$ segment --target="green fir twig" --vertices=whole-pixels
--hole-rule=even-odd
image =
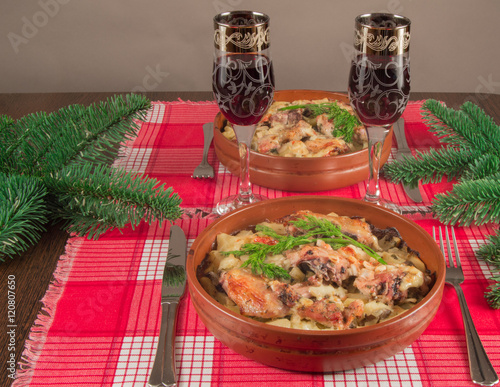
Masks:
[[[464,103],[459,110],[452,109],[435,100],[426,100],[422,107],[422,116],[430,131],[434,133],[444,145],[439,149],[431,149],[425,153],[418,151],[414,157],[408,157],[401,161],[394,161],[385,165],[383,171],[385,176],[396,183],[402,182],[415,186],[419,181],[436,183],[445,178],[455,182],[451,191],[437,194],[432,201],[431,210],[443,223],[467,226],[472,224],[481,225],[488,223],[500,224],[500,127],[476,105],[469,102]],[[497,230],[496,236],[490,236],[488,243],[478,250],[477,257],[495,265],[497,272],[491,279],[493,283],[486,294],[487,301],[493,308],[500,309],[500,245],[500,238]]]
[[[117,157],[121,143],[134,137],[139,129],[138,122],[143,120],[152,103],[142,95],[129,94],[125,96],[116,96],[90,106],[70,105],[52,113],[36,112],[15,120],[4,115],[0,119],[0,259],[17,255],[36,243],[47,222],[64,220],[69,232],[95,239],[111,228],[136,227],[141,221],[154,222],[173,221],[181,215],[180,199],[172,189],[145,175],[112,168],[111,163]]]
[[[8,256],[13,256],[24,251],[37,242],[40,238],[41,233],[45,230],[44,225],[47,221],[47,212],[45,201],[47,191],[43,184],[37,179],[20,175],[8,176],[0,171],[0,260],[4,261],[3,257]]]
[[[395,183],[406,183],[416,187],[419,181],[425,184],[430,182],[436,183],[446,178],[450,181],[457,180],[452,191],[437,195],[431,207],[436,216],[445,223],[467,225],[497,222],[500,209],[500,143],[500,127],[481,109],[468,101],[458,110],[451,109],[434,100],[426,100],[422,107],[422,115],[431,132],[435,133],[444,146],[439,149],[431,149],[425,153],[418,151],[415,156],[387,163],[383,169],[384,175]]]
[[[500,228],[497,229],[495,234],[488,236],[488,240],[486,244],[480,247],[476,253],[477,257],[492,265],[497,274],[493,275],[490,279],[492,283],[485,294],[485,298],[491,307],[496,309],[500,309]]]

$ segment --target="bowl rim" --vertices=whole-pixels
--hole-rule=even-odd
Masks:
[[[297,195],[272,199],[252,204],[227,214],[213,222],[200,233],[193,243],[188,254],[186,269],[190,294],[193,286],[202,298],[229,318],[236,320],[245,325],[251,325],[255,327],[259,327],[271,332],[288,335],[295,335],[299,333],[312,337],[339,336],[347,336],[365,334],[384,329],[389,329],[393,326],[399,324],[402,319],[409,319],[420,311],[430,300],[440,296],[444,287],[445,264],[444,258],[437,244],[433,241],[431,236],[419,225],[413,221],[375,204],[365,202],[358,199],[330,196],[304,195]],[[295,328],[287,328],[261,322],[234,312],[220,304],[207,293],[198,280],[196,274],[197,267],[194,267],[194,250],[203,238],[220,223],[231,217],[238,217],[242,212],[251,211],[257,207],[264,206],[268,203],[283,202],[292,202],[296,200],[314,200],[346,202],[351,204],[356,203],[362,206],[372,207],[382,215],[397,218],[412,227],[426,239],[433,242],[432,249],[440,258],[437,265],[435,283],[425,297],[416,305],[410,309],[386,321],[374,325],[344,330],[307,330]],[[381,337],[382,341],[387,339]]]
[[[290,160],[296,162],[300,159],[300,162],[308,163],[319,162],[318,160],[321,160],[325,163],[334,159],[342,158],[342,160],[360,157],[360,153],[368,153],[368,148],[364,148],[356,151],[331,156],[321,157],[288,157],[261,153],[250,149],[251,156],[269,160],[278,159]],[[276,90],[274,93],[274,98],[281,96],[281,94],[290,93],[317,93],[319,94],[324,93],[333,96],[340,96],[348,99],[347,93],[325,91],[321,90],[307,89],[286,89],[284,90]],[[214,136],[219,137],[218,133],[223,138],[219,141],[226,141],[230,144],[236,148],[237,144],[225,137],[221,131],[223,122],[227,120],[219,110],[214,118]],[[392,140],[392,124],[386,138]],[[277,102],[275,98],[272,102]],[[322,98],[328,98],[326,95]]]

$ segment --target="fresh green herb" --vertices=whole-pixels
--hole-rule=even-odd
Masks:
[[[304,235],[309,238],[316,236],[318,240],[321,239],[335,248],[334,244],[346,245],[350,244],[360,248],[367,254],[378,261],[382,264],[387,264],[374,250],[362,243],[342,233],[339,226],[332,223],[326,219],[317,218],[312,216],[307,216],[306,219],[299,219],[293,222],[295,226],[308,232]],[[326,238],[333,236],[338,238]]]
[[[248,255],[249,257],[242,266],[245,267],[249,265],[253,273],[261,274],[273,279],[281,278],[286,279],[291,278],[286,270],[275,264],[265,262],[267,255],[276,255],[299,246],[316,242],[320,239],[329,244],[335,249],[351,244],[360,248],[370,256],[376,259],[383,264],[387,263],[373,250],[367,246],[342,233],[339,227],[324,219],[319,219],[310,215],[305,219],[301,219],[291,222],[297,227],[305,231],[305,234],[297,236],[289,235],[282,235],[277,233],[272,229],[263,225],[257,225],[256,230],[261,233],[274,239],[276,243],[271,245],[259,242],[244,244],[239,251],[230,251],[222,253],[227,255],[232,254],[236,256]]]
[[[289,235],[280,235],[270,228],[262,225],[257,225],[255,230],[273,238],[277,242],[272,245],[259,242],[244,244],[239,251],[235,251],[225,252],[225,254],[231,254],[238,256],[249,255],[249,259],[243,263],[243,267],[250,266],[253,272],[257,274],[262,274],[270,278],[280,278],[287,279],[291,277],[286,270],[279,266],[272,263],[266,263],[265,260],[268,255],[276,255],[300,245],[311,243],[311,240],[306,237],[296,237]]]
[[[279,109],[280,111],[293,110],[301,108],[310,110],[313,116],[317,116],[322,114],[326,114],[329,120],[333,120],[334,128],[332,135],[336,137],[343,137],[347,142],[351,142],[354,134],[354,129],[361,124],[357,117],[349,112],[348,110],[342,108],[335,102],[324,102],[326,103],[312,104],[303,104],[284,107]]]

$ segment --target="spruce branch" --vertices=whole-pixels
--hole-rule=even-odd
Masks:
[[[490,222],[500,222],[500,185],[498,179],[488,178],[477,180],[467,180],[455,185],[451,191],[443,194],[437,194],[433,202],[432,209],[443,223],[454,224],[458,224],[467,226],[472,224],[481,225]]]
[[[476,254],[478,257],[491,264],[495,266],[497,270],[500,270],[500,227],[494,235],[489,235],[488,238],[487,243],[479,248]]]
[[[496,309],[500,309],[500,275],[497,275],[490,278],[494,281],[488,288],[489,291],[485,293],[485,297],[488,303],[492,308]]]
[[[40,177],[60,169],[64,166],[73,163],[83,164],[88,162],[99,163],[108,163],[114,159],[118,149],[117,144],[132,137],[137,133],[138,127],[135,120],[144,118],[145,113],[150,106],[150,102],[146,98],[141,96],[130,95],[124,98],[117,97],[86,107],[79,105],[72,105],[49,114],[42,112],[30,114],[22,118],[13,124],[9,133],[4,133],[11,138],[0,138],[9,145],[5,150],[4,158],[9,158],[13,160],[10,171],[26,173]]]
[[[500,309],[500,229],[497,229],[495,234],[488,236],[488,240],[486,244],[480,247],[476,253],[477,257],[482,259],[492,265],[493,265],[497,272],[491,279],[494,282],[489,286],[488,291],[485,295],[487,301],[492,308]]]
[[[11,126],[14,122],[14,120],[10,117],[6,115],[0,115],[0,132],[4,131],[5,130]]]
[[[0,192],[0,214],[0,256],[13,256],[24,251],[37,241],[45,223],[51,220],[65,220],[67,231],[91,238],[97,238],[109,229],[123,227],[129,224],[135,228],[141,221],[154,222],[172,221],[181,216],[180,199],[171,188],[142,174],[115,169],[109,165],[118,154],[120,144],[136,135],[139,127],[138,122],[143,120],[151,104],[144,96],[131,94],[124,96],[116,96],[91,106],[71,105],[52,113],[36,112],[15,120],[6,116],[0,116],[0,181],[4,182]],[[17,203],[14,212],[9,212],[10,203]]]
[[[436,100],[426,100],[422,106],[422,114],[424,121],[444,145],[441,149],[430,149],[427,153],[418,152],[414,157],[386,164],[383,169],[385,176],[397,184],[401,182],[417,185],[420,179],[423,183],[438,182],[444,178],[457,179],[451,191],[437,194],[432,202],[431,210],[443,223],[467,226],[472,224],[481,225],[487,223],[500,223],[500,127],[476,105],[470,102],[464,103],[459,110],[450,109]],[[500,270],[500,235],[498,229],[496,235],[489,237],[489,242],[478,250],[477,257],[495,265]],[[500,309],[500,273],[490,278],[493,282],[485,296],[489,304],[494,308]]]
[[[498,148],[498,142],[494,141],[500,141],[500,133],[491,118],[486,115],[482,109],[470,102],[464,103],[459,110],[448,108],[441,103],[435,100],[426,100],[422,106],[422,113],[423,121],[429,126],[429,130],[437,135],[441,142],[465,149],[473,149],[482,153],[488,153],[493,149]]]
[[[447,147],[449,148],[431,149],[425,153],[417,151],[414,157],[406,157],[401,160],[395,160],[385,165],[383,169],[384,176],[388,178],[395,183],[404,183],[416,187],[421,179],[423,184],[440,182],[444,178],[450,181],[460,176],[469,164],[478,158],[480,155],[470,150],[464,150]]]
[[[6,256],[13,256],[25,250],[38,241],[42,232],[45,230],[43,225],[47,222],[47,211],[45,207],[45,203],[46,189],[40,181],[34,178],[19,175],[9,176],[0,172],[0,260],[3,261]]]
[[[180,217],[182,211],[179,207],[181,200],[172,190],[156,180],[140,174],[111,168],[105,165],[99,165],[94,168],[89,164],[81,166],[70,166],[51,176],[46,182],[50,192],[57,195],[57,203],[52,209],[59,217],[68,221],[67,230],[81,236],[88,234],[89,238],[97,239],[101,234],[109,229],[122,228],[128,223],[135,228],[143,219],[149,223],[157,221],[161,224],[166,220],[172,221]],[[79,222],[73,222],[74,214],[78,215]]]
[[[452,109],[435,100],[426,100],[422,106],[422,116],[430,131],[436,134],[441,142],[446,145],[439,149],[431,149],[425,153],[418,151],[414,157],[388,163],[383,168],[384,176],[396,183],[402,182],[415,186],[421,181],[425,184],[430,182],[436,183],[446,178],[450,181],[457,179],[452,192],[436,195],[431,208],[440,220],[446,223],[468,225],[499,221],[500,205],[500,179],[500,127],[479,107],[469,102],[464,103],[459,110]]]

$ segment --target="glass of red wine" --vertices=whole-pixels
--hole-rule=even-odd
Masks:
[[[349,78],[348,93],[351,105],[366,128],[368,136],[369,168],[370,175],[366,194],[363,200],[385,206],[396,212],[401,212],[396,204],[380,198],[379,174],[381,153],[383,144],[392,124],[398,120],[404,111],[408,102],[410,90],[409,46],[410,38],[410,20],[406,17],[385,13],[362,14],[355,19],[354,53]]]
[[[239,193],[221,200],[216,207],[215,212],[221,215],[251,203],[266,199],[265,196],[253,194],[251,186],[249,172],[249,160],[251,143],[257,124],[263,116],[273,101],[274,89],[274,77],[269,48],[270,44],[269,31],[269,16],[262,13],[249,11],[232,11],[219,14],[214,17],[214,41],[215,47],[213,71],[213,94],[223,116],[232,124],[238,143],[240,159],[240,174]]]

